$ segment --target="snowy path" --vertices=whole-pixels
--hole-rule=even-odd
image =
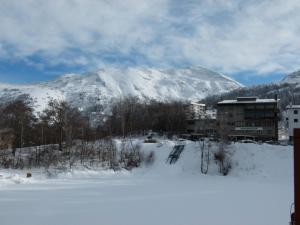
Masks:
[[[84,178],[64,178],[45,180],[40,183],[14,185],[9,185],[0,191],[0,211],[1,225],[54,225],[66,224],[81,225],[90,224],[121,225],[183,225],[187,224],[240,225],[275,225],[287,224],[289,207],[292,197],[291,183],[282,184],[263,180],[250,180],[234,177],[219,177],[195,175],[181,177],[180,175],[166,177],[151,175],[135,175],[129,174],[117,175],[109,174],[102,176],[93,174]]]

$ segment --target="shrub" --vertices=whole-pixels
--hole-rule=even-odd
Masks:
[[[232,167],[231,154],[229,150],[227,145],[223,143],[221,143],[220,142],[218,151],[214,153],[214,158],[217,163],[218,163],[219,167],[219,171],[222,175],[227,176],[230,171]]]

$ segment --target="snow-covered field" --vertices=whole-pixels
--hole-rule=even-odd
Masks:
[[[212,161],[207,175],[201,175],[200,170],[200,152],[197,144],[190,141],[176,164],[172,165],[166,164],[166,159],[174,144],[170,141],[164,141],[162,146],[158,147],[157,144],[142,144],[142,151],[155,151],[155,161],[153,165],[141,167],[130,172],[125,170],[120,172],[80,169],[62,173],[52,178],[47,178],[43,171],[33,170],[33,178],[25,178],[26,171],[0,170],[0,225],[7,225],[54,225],[67,224],[80,225],[91,224],[120,225],[194,225],[204,224],[221,225],[277,225],[288,224],[290,204],[293,200],[293,179],[292,146],[282,146],[247,144],[235,144],[231,146],[233,153],[233,167],[231,173],[225,177],[218,174],[216,164]]]

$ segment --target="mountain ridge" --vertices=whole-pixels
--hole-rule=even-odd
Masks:
[[[209,95],[217,93],[223,93],[243,87],[243,85],[232,79],[224,75],[202,67],[190,67],[181,69],[166,69],[166,70],[151,68],[129,68],[125,69],[115,68],[108,68],[83,74],[70,73],[60,76],[54,80],[32,84],[21,84],[17,85],[7,84],[0,84],[0,102],[4,102],[16,98],[21,95],[30,95],[36,102],[36,106],[40,111],[51,98],[68,101],[75,106],[85,108],[98,104],[108,105],[113,99],[125,96],[136,96],[142,99],[155,99],[160,101],[173,100],[200,100]]]

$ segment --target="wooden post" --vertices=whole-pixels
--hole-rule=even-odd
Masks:
[[[300,225],[300,129],[294,129],[294,194],[295,212],[295,225]]]

